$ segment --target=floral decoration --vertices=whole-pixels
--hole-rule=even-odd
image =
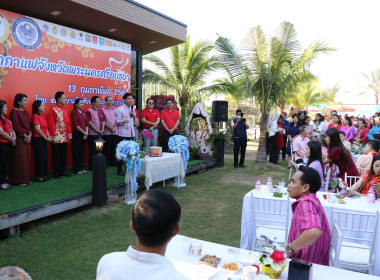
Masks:
[[[152,139],[154,138],[153,133],[148,129],[143,129],[141,132],[141,134],[145,136],[147,140]]]
[[[182,157],[183,166],[186,173],[187,163],[189,159],[189,144],[187,138],[183,136],[177,135],[175,135],[169,138],[168,146],[171,151],[175,153],[180,153]]]
[[[273,279],[279,277],[284,270],[287,264],[285,257],[284,249],[276,242],[276,238],[274,238],[274,241],[270,239],[264,235],[259,236],[266,240],[266,245],[263,249],[263,253],[260,255],[259,259],[264,273],[269,276]]]
[[[133,141],[123,140],[117,145],[116,150],[116,158],[125,162],[126,168],[126,172],[129,173],[132,169],[133,173],[133,182],[136,190],[138,189],[137,178],[137,173],[141,167],[140,152],[139,146],[137,142]]]
[[[336,192],[342,194],[346,192],[346,191],[350,189],[350,188],[346,182],[345,182],[340,178],[339,178],[335,181],[331,182],[330,186],[332,187],[332,192]]]

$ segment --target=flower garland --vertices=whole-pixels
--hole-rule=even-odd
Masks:
[[[122,140],[117,146],[116,149],[116,157],[119,161],[122,160],[126,165],[126,171],[127,173],[131,171],[132,169],[133,173],[132,175],[133,177],[133,183],[136,191],[138,189],[137,178],[137,173],[141,167],[140,152],[139,146],[137,142],[133,141]]]
[[[186,173],[187,163],[189,159],[189,144],[187,138],[183,136],[177,135],[175,135],[169,138],[168,146],[171,151],[175,153],[180,153],[182,157],[182,160],[185,173]]]

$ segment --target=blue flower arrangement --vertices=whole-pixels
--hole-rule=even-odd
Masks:
[[[180,153],[182,157],[183,166],[186,174],[187,163],[189,159],[189,148],[188,150],[189,144],[187,138],[183,136],[177,135],[176,135],[169,138],[168,146],[171,151],[175,153]]]
[[[141,167],[140,152],[139,146],[137,142],[133,141],[123,140],[117,145],[116,150],[116,158],[125,162],[126,166],[126,172],[129,173],[132,169],[133,173],[132,175],[133,177],[133,183],[136,191],[138,189],[137,178],[137,173]]]

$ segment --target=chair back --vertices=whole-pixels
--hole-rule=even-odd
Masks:
[[[366,248],[370,250],[369,258],[368,263],[371,264],[376,236],[376,233],[378,221],[379,211],[372,213],[359,213],[347,212],[343,210],[338,210],[332,207],[331,213],[330,224],[333,224],[333,220],[339,228],[342,233],[342,243],[344,246],[356,248]]]
[[[285,199],[279,199],[263,198],[255,197],[253,193],[251,195],[252,197],[253,223],[254,238],[259,240],[260,236],[256,236],[257,228],[263,228],[271,230],[284,230],[284,234],[283,239],[287,242],[289,226],[289,196]]]
[[[295,158],[293,150],[293,145],[294,144],[290,143],[291,157],[291,161],[293,161],[294,163]],[[291,176],[292,172],[292,167],[291,167],[289,172],[289,176],[288,180],[290,181]]]
[[[346,172],[345,174],[345,180],[344,180],[348,185],[350,187],[355,184],[355,183],[361,179],[361,177],[359,176],[348,176]]]
[[[359,172],[360,176],[362,176],[370,169],[364,168],[357,168],[358,172]]]
[[[327,171],[328,172],[324,172],[325,180],[325,191],[327,192],[329,191],[329,187],[331,174],[331,167],[329,167]]]
[[[342,234],[335,220],[332,226],[331,237],[331,242],[329,254],[329,265],[333,267],[338,267],[340,253],[342,240]]]

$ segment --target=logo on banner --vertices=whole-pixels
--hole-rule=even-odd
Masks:
[[[86,42],[91,42],[91,36],[87,34],[86,34],[85,38]]]
[[[12,29],[12,33],[13,37],[17,44],[26,49],[35,49],[40,45],[42,38],[41,30],[35,21],[30,18],[26,17],[20,17],[13,22]]]
[[[79,39],[77,40],[82,41],[83,41],[83,34],[81,32],[79,35]]]
[[[104,38],[101,38],[100,36],[99,41],[99,45],[104,45]]]
[[[112,47],[112,42],[107,40],[105,40],[105,45],[108,46]]]
[[[76,37],[76,33],[72,30],[70,33],[70,37],[73,39],[77,38]]]
[[[62,28],[60,32],[63,37],[66,37],[67,33],[66,29],[63,28],[63,30]]]
[[[92,42],[93,44],[97,44],[97,36],[92,36]]]
[[[46,24],[45,23],[42,27],[43,31],[46,33],[50,32],[49,31],[49,26]]]

